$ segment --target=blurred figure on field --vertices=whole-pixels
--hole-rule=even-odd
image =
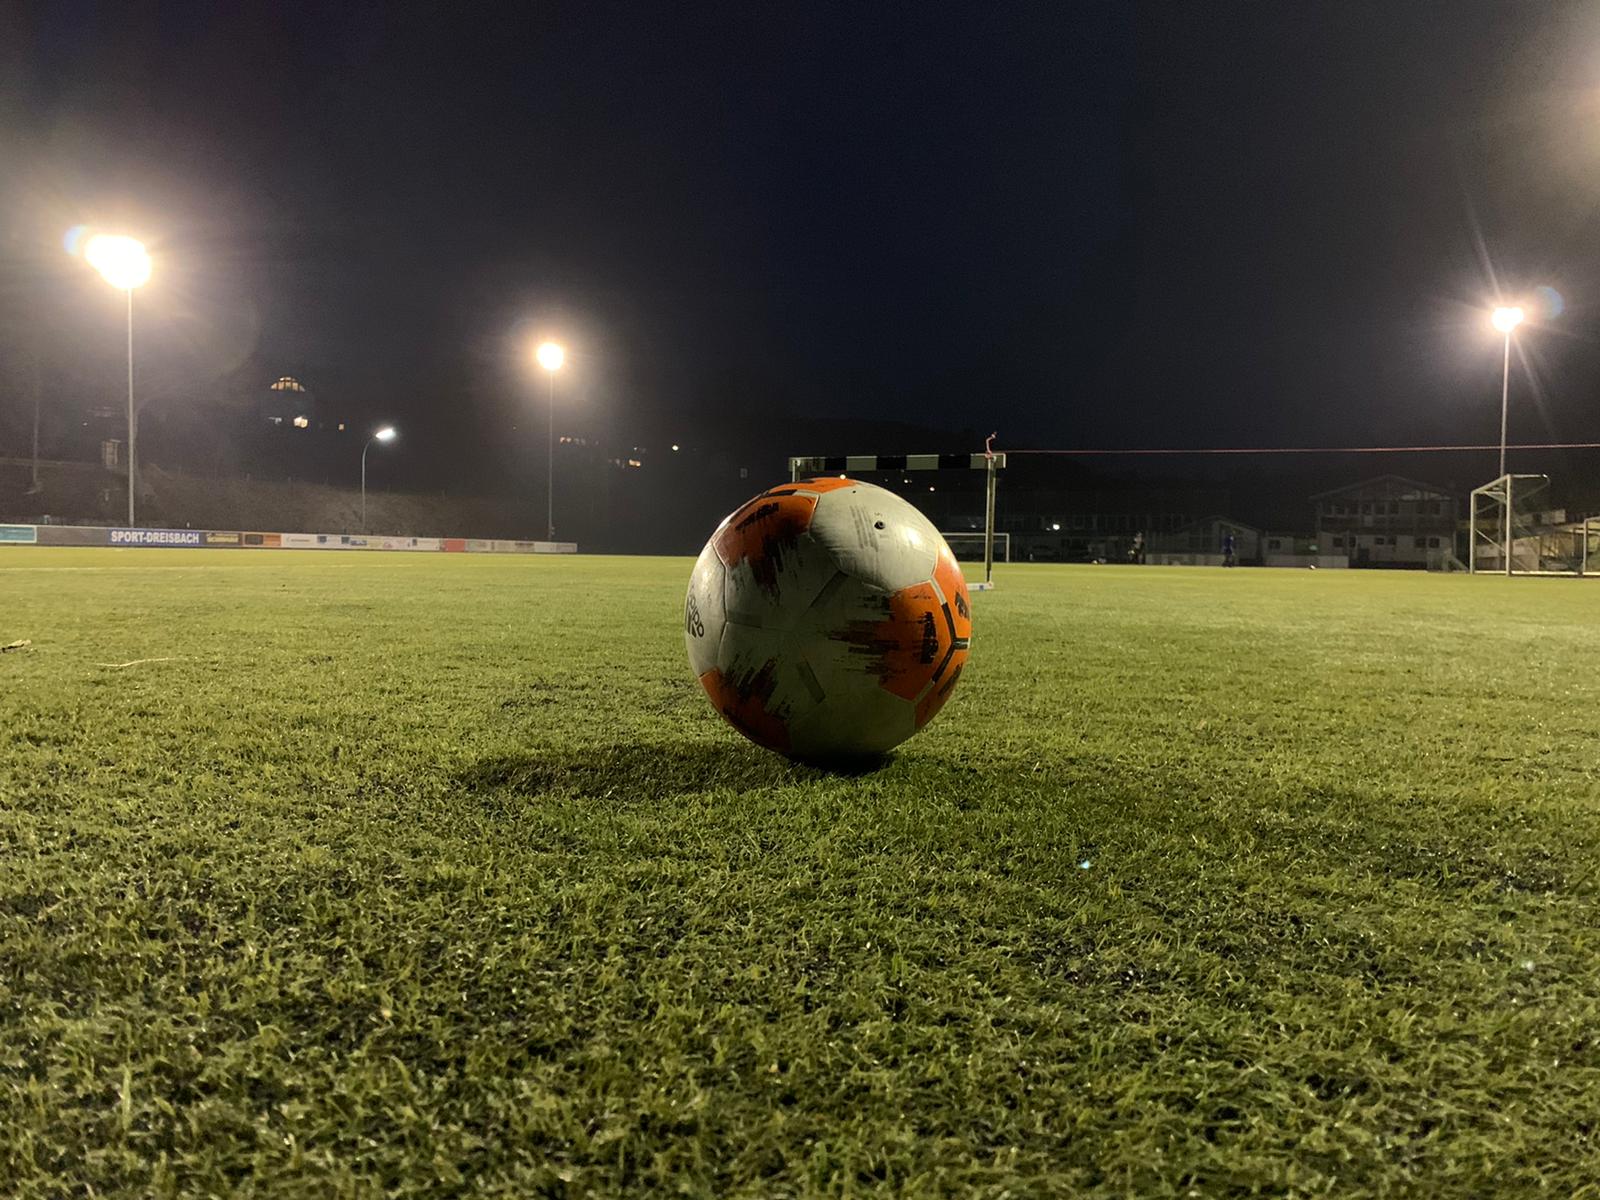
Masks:
[[[1232,531],[1224,532],[1222,543],[1223,565],[1227,567],[1236,567],[1236,558],[1235,537]]]
[[[1135,535],[1128,556],[1129,562],[1142,565],[1145,561],[1145,540],[1143,532],[1139,531]]]

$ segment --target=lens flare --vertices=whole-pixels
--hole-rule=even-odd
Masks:
[[[1565,311],[1565,301],[1561,293],[1553,287],[1546,285],[1535,289],[1536,307],[1541,318],[1545,320],[1550,320],[1558,317]]]

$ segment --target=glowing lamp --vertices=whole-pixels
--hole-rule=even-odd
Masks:
[[[1524,320],[1525,314],[1523,308],[1516,306],[1510,307],[1498,307],[1494,309],[1491,318],[1492,324],[1497,331],[1508,334]]]
[[[151,277],[151,261],[142,243],[130,237],[107,235],[95,235],[88,240],[84,247],[84,257],[112,286],[121,290],[130,291],[144,284]]]

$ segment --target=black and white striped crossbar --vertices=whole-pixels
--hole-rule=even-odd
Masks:
[[[798,478],[803,474],[831,474],[878,471],[963,470],[985,470],[1005,467],[1005,453],[972,454],[871,455],[812,457],[790,457],[789,462],[791,478]]]

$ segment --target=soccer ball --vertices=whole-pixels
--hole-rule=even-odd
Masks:
[[[778,486],[753,498],[720,523],[694,565],[685,606],[685,638],[690,665],[717,711],[745,736],[764,747],[801,760],[843,760],[880,756],[926,725],[948,700],[967,660],[971,626],[970,600],[961,569],[938,530],[916,508],[886,489],[844,478],[825,478]]]

